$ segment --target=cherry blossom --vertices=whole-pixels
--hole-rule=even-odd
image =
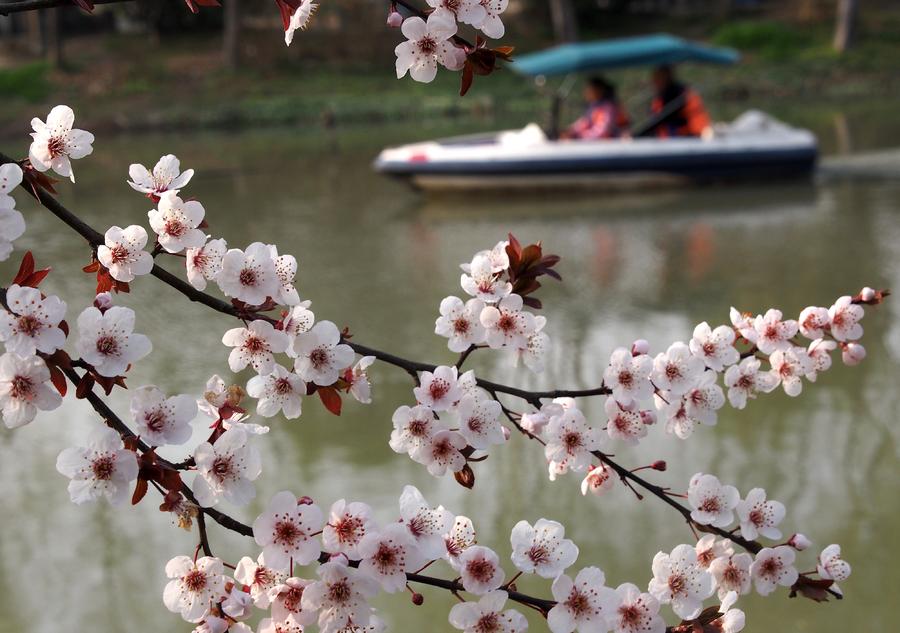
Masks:
[[[253,533],[256,543],[262,547],[267,563],[275,567],[288,567],[290,561],[300,565],[307,565],[319,556],[319,545],[314,535],[323,527],[323,517],[321,509],[314,504],[298,503],[297,497],[289,491],[281,491],[273,496],[265,512],[257,517],[253,524]]]
[[[746,498],[738,503],[736,510],[741,530],[741,534],[745,539],[754,540],[760,535],[766,538],[775,540],[781,538],[782,534],[776,527],[783,519],[785,515],[785,508],[782,503],[772,500],[766,500],[766,491],[761,488],[754,488],[747,494]]]
[[[695,546],[698,562],[704,569],[708,569],[713,561],[722,557],[727,557],[734,553],[734,551],[730,541],[717,538],[715,534],[706,534],[700,538]]]
[[[473,258],[473,263],[476,258],[487,258],[490,264],[492,273],[501,273],[509,268],[510,262],[507,250],[509,244],[509,240],[502,240],[497,242],[493,248],[489,250],[484,250],[477,252]],[[472,263],[468,263],[460,266],[465,272],[470,272],[472,267]]]
[[[536,373],[541,373],[544,369],[544,359],[550,346],[550,336],[543,330],[547,322],[545,317],[541,315],[535,315],[534,320],[535,325],[534,331],[529,334],[527,338],[526,347],[516,350],[515,362],[521,359],[530,370]]]
[[[735,334],[733,329],[724,325],[711,329],[707,322],[702,322],[695,327],[689,346],[692,353],[703,360],[707,367],[718,372],[724,371],[725,367],[737,363],[740,355],[734,346]]]
[[[435,411],[446,411],[452,408],[460,399],[462,395],[458,385],[458,369],[453,366],[438,366],[433,372],[425,371],[421,373],[418,386],[412,390],[418,403],[429,407]]]
[[[466,440],[459,432],[446,430],[438,430],[424,443],[410,453],[410,457],[415,461],[425,466],[430,474],[436,477],[444,476],[447,471],[458,472],[465,466],[466,460],[461,451],[466,447]]]
[[[808,549],[812,545],[812,541],[808,537],[801,533],[794,533],[788,540],[787,544],[791,547],[798,551],[802,551]]]
[[[58,327],[66,312],[66,303],[54,295],[44,297],[40,291],[35,288],[11,284],[6,293],[6,301],[10,311],[0,311],[0,338],[8,351],[14,353],[23,358],[31,357],[38,351],[47,354],[51,354],[65,345],[66,334]]]
[[[768,372],[760,372],[760,360],[753,356],[749,356],[738,363],[727,368],[724,378],[725,384],[728,388],[728,399],[732,406],[738,409],[745,408],[748,398],[755,398],[758,392],[769,393],[778,386],[778,380]]]
[[[265,375],[258,375],[250,379],[247,384],[247,392],[249,396],[258,399],[257,408],[257,414],[267,418],[273,417],[281,411],[286,419],[295,419],[301,415],[301,397],[306,394],[306,385],[300,377],[276,363],[271,372]]]
[[[507,281],[500,280],[491,257],[487,255],[481,255],[474,258],[470,264],[464,266],[464,272],[461,276],[460,283],[463,290],[471,296],[479,299],[488,304],[495,304],[512,292],[512,284]]]
[[[290,47],[296,31],[306,29],[313,14],[319,5],[311,0],[299,0],[296,8],[291,15],[288,26],[285,31],[285,44]]]
[[[384,591],[394,593],[403,589],[406,584],[406,572],[414,572],[427,562],[418,549],[414,538],[405,526],[399,523],[391,523],[379,531],[368,532],[359,542],[358,551],[361,558],[359,570],[368,574],[378,582]]]
[[[103,426],[93,431],[88,437],[86,446],[65,448],[58,456],[56,468],[59,473],[71,479],[67,488],[73,503],[80,505],[105,496],[112,505],[120,505],[128,499],[130,484],[136,479],[138,472],[138,464],[134,452],[125,449],[121,438],[117,432],[107,427]]]
[[[23,358],[11,353],[5,353],[0,358],[0,406],[5,426],[10,429],[20,427],[32,421],[39,410],[48,411],[58,408],[62,402],[61,396],[50,384],[50,372],[46,364],[41,358],[34,356]]]
[[[613,488],[615,483],[614,472],[604,463],[590,469],[581,484],[581,489],[582,495],[587,495],[589,492],[595,495],[599,496]]]
[[[272,618],[263,618],[258,625],[258,633],[303,633],[304,627],[295,623],[287,623],[277,622]]]
[[[863,334],[863,329],[859,322],[864,317],[864,310],[862,306],[854,304],[850,296],[842,296],[829,308],[828,313],[830,320],[830,330],[833,337],[839,341],[849,341],[861,338]]]
[[[295,370],[305,382],[327,387],[336,382],[343,371],[352,364],[354,356],[352,348],[348,345],[341,343],[341,333],[332,321],[320,321],[314,325],[310,331],[297,334],[293,344],[293,352],[296,356]]]
[[[189,556],[176,556],[167,563],[165,570],[167,577],[171,579],[166,586],[163,595],[164,604],[170,611],[180,613],[185,620],[191,622],[199,622],[207,616],[212,605],[225,597],[225,581],[223,564],[220,559],[208,556],[204,556],[194,561]]]
[[[402,405],[393,413],[392,421],[394,426],[389,444],[396,453],[407,453],[411,454],[418,449],[429,444],[432,436],[440,430],[445,429],[445,424],[442,420],[438,420],[431,408],[423,405],[413,407]]]
[[[197,248],[188,248],[185,256],[187,277],[192,286],[198,290],[205,290],[208,281],[215,281],[222,268],[222,262],[227,249],[227,245],[225,239],[214,239]]]
[[[521,633],[527,629],[528,623],[524,616],[514,609],[503,610],[507,599],[507,592],[497,590],[486,593],[476,602],[465,602],[454,605],[451,609],[449,615],[449,621],[452,626],[467,633]]]
[[[471,25],[480,25],[487,17],[487,12],[479,0],[427,0],[427,4],[435,9],[434,13],[439,14],[448,19]]]
[[[641,355],[633,356],[630,350],[620,347],[613,351],[609,365],[604,372],[603,376],[606,386],[612,390],[612,396],[620,403],[627,406],[634,400],[638,400],[648,397],[651,392],[651,384],[649,378],[653,368],[653,361],[648,355]]]
[[[276,245],[269,245],[270,252],[275,265],[275,270],[280,286],[277,295],[273,297],[279,303],[290,306],[296,305],[300,303],[300,299],[294,283],[298,267],[297,259],[294,256],[289,254],[279,255]]]
[[[690,347],[682,342],[675,342],[663,353],[658,354],[654,359],[651,377],[653,384],[659,389],[677,396],[684,395],[695,385],[698,378],[704,370],[705,362],[691,353]]]
[[[103,312],[94,307],[88,307],[80,314],[77,320],[78,338],[76,342],[76,349],[82,360],[92,365],[100,376],[113,377],[122,375],[130,365],[148,355],[152,349],[152,344],[146,336],[134,332],[135,312],[127,307],[114,306]]]
[[[309,308],[311,301],[304,301],[293,306],[283,319],[282,324],[282,328],[291,338],[292,344],[288,351],[289,354],[293,354],[293,342],[297,335],[311,330],[315,321],[315,317],[313,312]]]
[[[341,553],[352,559],[359,559],[358,546],[362,538],[368,533],[376,529],[376,524],[373,517],[372,508],[367,504],[360,502],[347,502],[342,498],[333,503],[330,509],[327,521],[323,529],[322,539],[325,550],[331,553]]]
[[[499,557],[494,551],[487,547],[479,545],[472,545],[464,550],[458,558],[459,567],[458,572],[461,576],[461,582],[465,590],[476,595],[484,595],[498,589],[502,584],[505,577],[505,573],[500,565]]]
[[[365,574],[343,563],[334,561],[321,564],[317,571],[320,580],[314,582],[305,588],[301,601],[304,611],[318,612],[318,624],[320,633],[335,633],[349,627],[361,633],[374,624],[373,630],[378,630],[378,619],[371,616],[371,610],[367,601],[378,593],[378,584]]]
[[[748,342],[752,344],[756,343],[758,335],[755,325],[755,320],[751,313],[742,313],[732,306],[730,309],[730,318],[732,325],[737,333]]]
[[[688,501],[692,508],[691,516],[693,520],[702,525],[711,525],[715,527],[726,527],[733,522],[734,511],[740,500],[740,494],[734,486],[722,485],[716,476],[709,474],[697,473],[691,478],[688,489]]]
[[[236,427],[226,431],[212,444],[206,442],[199,445],[194,453],[197,471],[192,488],[199,504],[204,507],[213,507],[221,498],[236,505],[245,505],[255,497],[255,489],[252,483],[261,473],[261,462],[259,453],[256,448],[248,445],[248,437],[243,429]]]
[[[688,415],[693,419],[707,425],[715,425],[717,421],[717,411],[724,406],[725,396],[720,386],[716,384],[716,374],[708,370],[700,376],[695,387],[686,394],[685,399]]]
[[[123,229],[117,226],[110,227],[106,232],[104,238],[104,244],[97,247],[97,256],[101,264],[109,270],[109,274],[116,280],[122,282],[132,282],[136,276],[149,274],[153,267],[153,258],[150,253],[143,250],[147,243],[148,237],[146,230],[142,226],[132,225]]]
[[[32,165],[37,171],[44,172],[51,169],[61,176],[70,178],[73,183],[75,182],[70,160],[84,158],[92,153],[93,134],[73,127],[75,116],[71,108],[64,105],[57,105],[49,113],[46,123],[38,118],[33,118],[31,124],[34,131],[31,135],[33,139],[29,151],[29,159]]]
[[[817,563],[817,573],[824,579],[829,579],[835,582],[842,582],[849,578],[851,571],[851,565],[841,558],[841,547],[837,544],[831,544],[820,553]]]
[[[269,593],[271,604],[271,612],[273,620],[280,624],[302,627],[316,622],[317,616],[314,610],[303,609],[302,597],[307,587],[311,585],[312,581],[296,577],[289,577],[283,583],[272,588]]]
[[[0,165],[0,209],[12,209],[15,205],[15,201],[10,194],[17,187],[22,183],[23,177],[23,172],[20,166],[15,163],[5,163]]]
[[[177,193],[180,189],[186,186],[194,175],[194,170],[190,168],[181,173],[180,162],[177,157],[169,153],[160,158],[151,172],[141,164],[131,164],[129,168],[129,175],[131,179],[127,183],[136,191],[146,194],[150,197],[159,197],[163,194],[170,191]]]
[[[811,382],[815,382],[818,374],[831,368],[832,364],[832,359],[830,353],[837,348],[838,343],[832,340],[822,339],[818,339],[811,342],[805,352],[812,362],[812,370],[804,376]]]
[[[748,553],[743,552],[724,557],[717,558],[710,563],[709,570],[713,576],[717,587],[719,600],[723,600],[728,593],[733,591],[741,595],[749,593],[751,586],[751,577],[750,568],[753,562],[753,557]]]
[[[659,551],[653,559],[652,568],[654,578],[650,581],[648,590],[661,604],[671,604],[674,613],[683,619],[690,620],[696,618],[702,610],[703,601],[713,594],[714,589],[712,576],[698,564],[695,548],[684,543],[675,547],[670,554]]]
[[[494,399],[465,396],[459,402],[456,408],[456,414],[459,420],[459,432],[465,438],[469,445],[476,449],[487,449],[492,445],[497,445],[505,443],[506,439],[503,432],[503,428],[499,421],[502,410],[501,404]]]
[[[229,355],[228,361],[230,369],[234,372],[238,372],[250,365],[259,375],[264,375],[274,372],[276,365],[273,354],[286,351],[289,341],[287,335],[273,327],[271,323],[258,319],[252,321],[245,327],[234,328],[226,331],[222,339],[223,344],[233,348]]]
[[[844,343],[841,345],[842,351],[842,361],[849,366],[855,366],[862,362],[866,356],[866,349],[861,345],[854,342]]]
[[[511,559],[516,568],[525,573],[535,573],[544,578],[555,578],[576,561],[579,552],[578,547],[569,539],[565,539],[565,527],[558,522],[541,518],[533,526],[526,521],[520,521],[513,527],[510,540],[512,548]]]
[[[197,401],[190,395],[178,395],[167,398],[161,390],[154,386],[145,386],[133,391],[130,409],[132,418],[135,422],[138,435],[152,446],[173,445],[182,445],[191,437],[192,431],[190,423],[198,413]]]
[[[454,520],[454,515],[441,506],[431,507],[417,488],[406,484],[399,499],[399,505],[401,521],[413,537],[420,552],[429,560],[441,558],[446,551],[444,536],[452,527]]]
[[[618,606],[618,595],[615,590],[605,586],[605,575],[602,570],[596,567],[587,567],[579,571],[574,580],[567,575],[561,574],[552,582],[551,591],[556,604],[547,615],[547,622],[552,633],[570,633],[576,629],[582,633],[597,633],[609,631],[610,627],[609,620],[615,616]]]
[[[802,377],[814,370],[814,364],[804,348],[799,347],[792,347],[785,350],[779,349],[772,352],[769,358],[770,363],[772,367],[771,374],[776,380],[780,382],[786,394],[793,397],[798,396],[802,390]]]
[[[235,579],[244,586],[249,587],[250,595],[256,608],[267,609],[271,601],[269,594],[270,590],[276,586],[284,583],[288,576],[286,568],[275,568],[269,565],[264,553],[260,553],[256,561],[246,556],[240,559],[235,569],[234,574]]]
[[[718,610],[723,614],[720,618],[712,623],[722,633],[738,633],[744,629],[745,623],[745,614],[741,609],[732,608],[737,600],[737,592],[731,591],[726,594],[724,598],[720,598],[722,602]]]
[[[535,318],[533,314],[523,310],[523,298],[517,294],[509,294],[501,299],[496,306],[486,306],[481,313],[480,320],[485,329],[485,340],[492,349],[509,348],[516,350],[527,348],[529,336],[535,332],[536,328]]]
[[[371,390],[371,384],[368,377],[367,370],[375,361],[375,356],[364,356],[359,359],[352,369],[347,370],[344,377],[349,386],[349,392],[359,403],[368,404],[372,403]]]
[[[471,346],[484,342],[485,332],[484,328],[481,324],[480,317],[485,305],[480,299],[471,299],[464,303],[460,298],[453,296],[448,296],[440,302],[440,314],[435,323],[435,334],[448,338],[448,348],[454,352],[463,352]]]
[[[642,593],[636,585],[629,583],[624,583],[615,588],[617,605],[613,614],[606,614],[607,623],[611,625],[613,633],[664,633],[666,627],[665,622],[659,614],[660,603],[649,593]]]
[[[160,196],[157,209],[148,212],[149,223],[152,229],[156,232],[160,246],[169,253],[179,253],[185,249],[202,247],[206,241],[206,236],[203,231],[198,228],[204,219],[205,211],[201,203],[194,200],[185,201],[180,198],[175,191],[169,191]]]
[[[775,309],[769,309],[765,314],[756,316],[754,322],[754,327],[756,331],[756,344],[760,351],[766,354],[771,354],[777,350],[785,350],[791,347],[790,339],[797,334],[799,327],[797,321],[791,320],[783,320],[782,311]]]
[[[426,21],[419,17],[409,17],[403,21],[401,32],[409,40],[398,45],[395,49],[397,79],[402,78],[408,71],[414,80],[427,83],[435,79],[438,63],[451,70],[460,70],[465,59],[465,52],[450,41],[458,29],[455,20],[444,13],[432,13]]]
[[[243,620],[248,618],[252,614],[253,600],[249,592],[244,590],[242,587],[229,583],[225,586],[228,592],[226,598],[221,604],[221,611],[227,616],[233,620]]]
[[[229,249],[222,258],[221,269],[215,280],[222,292],[228,296],[239,300],[249,305],[261,305],[270,297],[277,296],[281,287],[274,260],[268,246],[260,242],[254,242],[244,251],[237,249]]]
[[[632,446],[636,446],[641,438],[647,436],[647,430],[639,411],[623,408],[614,398],[607,398],[604,405],[607,417],[606,431],[611,438],[620,440]]]
[[[13,251],[13,241],[19,238],[25,232],[26,226],[23,215],[15,207],[15,200],[8,194],[23,181],[23,173],[19,165],[12,163],[0,164],[0,261],[5,261]]]
[[[459,570],[459,556],[468,548],[475,544],[475,539],[476,535],[473,523],[468,517],[462,516],[456,516],[452,527],[444,537],[446,552],[444,556],[454,570]]]
[[[826,308],[810,306],[801,311],[798,321],[799,332],[805,337],[811,339],[821,339],[830,325],[830,318],[828,310]]]
[[[764,548],[757,553],[754,561],[750,567],[751,576],[757,592],[761,595],[766,596],[773,592],[779,586],[790,587],[798,580],[798,572],[794,566],[795,552],[791,547],[783,545],[772,548]]]
[[[565,410],[561,413],[551,418],[545,432],[546,441],[545,450],[545,458],[562,473],[572,470],[579,472],[587,468],[593,456],[591,452],[600,448],[602,430],[589,426],[582,412],[574,408]]]

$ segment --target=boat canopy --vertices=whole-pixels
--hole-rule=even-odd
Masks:
[[[521,74],[533,76],[542,75],[556,75],[584,71],[634,66],[663,65],[690,61],[719,64],[732,64],[738,61],[740,56],[735,49],[709,46],[666,34],[653,35],[560,45],[546,50],[517,57],[511,67]]]

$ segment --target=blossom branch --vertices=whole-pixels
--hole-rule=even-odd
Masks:
[[[0,3],[0,15],[6,15],[28,11],[74,6],[78,4],[73,0],[20,0],[10,2]],[[114,4],[135,1],[133,0],[92,0],[91,5],[104,4]]]

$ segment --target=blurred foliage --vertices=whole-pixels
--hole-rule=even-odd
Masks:
[[[6,69],[0,69],[0,95],[12,95],[29,102],[37,102],[46,98],[50,92],[51,85],[48,79],[49,65],[43,61],[29,63]]]
[[[812,40],[808,32],[800,31],[782,22],[746,20],[727,23],[717,29],[711,39],[713,43],[724,46],[731,46],[745,53],[755,53],[763,59],[771,61],[781,61],[797,55],[800,51],[809,46]]]

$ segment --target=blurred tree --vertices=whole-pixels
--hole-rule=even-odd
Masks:
[[[240,46],[241,14],[240,3],[236,0],[227,0],[223,6],[223,59],[225,67],[231,70],[235,70],[239,67],[240,59]]]
[[[556,41],[562,43],[574,41],[578,39],[575,11],[571,0],[550,0],[549,5],[550,5],[551,17]]]
[[[858,8],[858,4],[857,0],[838,0],[837,15],[833,44],[834,49],[839,52],[844,52],[852,46],[855,35],[855,31]]]

